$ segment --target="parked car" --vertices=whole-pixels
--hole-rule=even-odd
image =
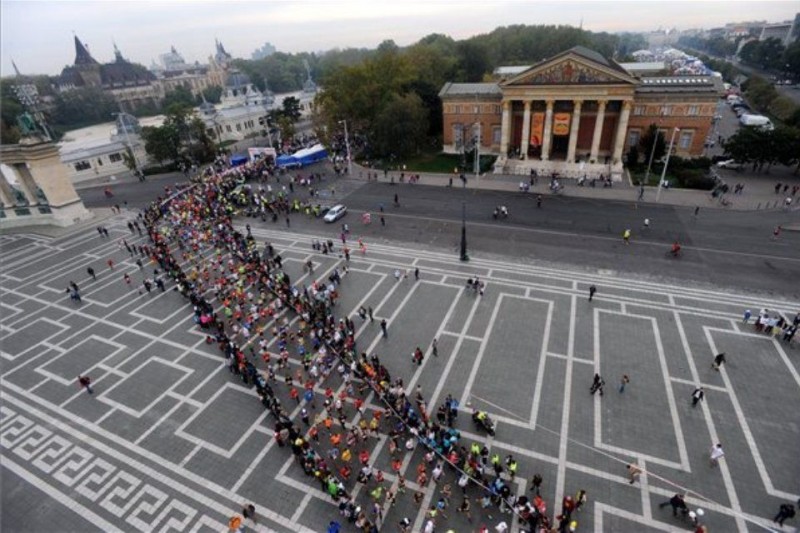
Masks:
[[[338,204],[330,209],[325,215],[323,220],[327,223],[331,223],[341,218],[345,215],[347,211],[347,207],[341,204]]]
[[[770,131],[774,129],[774,127],[770,119],[767,116],[744,113],[745,114],[740,115],[740,123],[742,126],[753,127],[761,128],[765,130]]]
[[[717,163],[717,167],[720,168],[735,170],[742,170],[746,164],[742,162],[738,162],[733,159],[725,160]]]

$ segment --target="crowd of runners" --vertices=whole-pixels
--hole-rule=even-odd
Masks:
[[[218,346],[233,378],[256,390],[263,406],[272,416],[276,445],[290,449],[299,468],[336,503],[339,513],[330,520],[328,533],[338,533],[345,523],[367,533],[384,527],[385,514],[401,498],[409,498],[418,506],[427,505],[416,522],[404,517],[389,527],[403,531],[448,531],[448,513],[458,512],[473,524],[473,505],[482,508],[472,530],[506,532],[517,519],[523,531],[564,533],[578,529],[578,514],[588,498],[585,489],[564,497],[558,507],[550,510],[541,496],[542,475],[534,473],[527,493],[515,492],[518,462],[512,455],[498,453],[483,442],[467,441],[456,427],[460,405],[450,394],[439,406],[429,405],[419,387],[410,392],[401,377],[392,376],[378,354],[368,354],[358,348],[356,317],[336,316],[340,284],[350,258],[346,242],[347,228],[342,227],[342,245],[312,239],[312,248],[324,254],[338,254],[342,262],[324,279],[315,279],[313,262],[306,263],[301,284],[284,272],[281,254],[268,242],[259,247],[248,225],[240,231],[233,225],[236,214],[277,221],[297,213],[311,217],[320,215],[313,184],[323,179],[315,174],[303,182],[310,189],[307,200],[292,198],[295,180],[279,186],[264,162],[233,170],[221,169],[204,174],[202,181],[182,190],[168,191],[128,225],[132,235],[147,236],[149,243],[137,245],[121,242],[143,272],[154,265],[152,277],[144,272],[141,290],[164,289],[167,278],[191,304],[197,326],[206,333],[206,343]],[[257,522],[255,505],[245,501],[239,514],[232,516],[228,527],[235,532]],[[708,531],[695,513],[690,513],[680,493],[662,505],[690,515],[695,531]],[[384,436],[390,457],[389,468],[379,469],[369,449]],[[484,412],[476,411],[472,416],[478,427],[493,435],[493,425]],[[412,362],[421,364],[426,353],[439,354],[435,339],[429,350],[414,349]],[[360,307],[356,314],[362,324],[376,320],[372,308]],[[798,324],[773,324],[765,311],[756,322],[779,328]],[[627,465],[631,484],[643,472],[637,465]],[[484,283],[470,278],[469,287],[483,295]],[[591,391],[603,393],[603,380],[596,374]],[[240,185],[246,179],[258,178],[263,184],[257,188]],[[80,300],[78,285],[70,284],[70,297]],[[91,392],[91,379],[81,375],[81,385]],[[721,447],[710,456],[713,465],[722,457]],[[703,397],[701,387],[693,393],[693,406]],[[378,317],[384,337],[387,333],[387,321]],[[623,392],[629,378],[623,375],[618,392]],[[97,228],[101,238],[109,237],[105,228]],[[124,283],[131,284],[130,274],[123,274]]]

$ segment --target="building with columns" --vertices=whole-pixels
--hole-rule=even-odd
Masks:
[[[602,175],[621,180],[624,157],[630,147],[637,145],[642,134],[652,124],[656,124],[669,139],[673,128],[678,128],[675,153],[687,157],[700,156],[711,128],[717,101],[723,93],[722,79],[712,76],[637,78],[616,63],[584,47],[575,47],[552,58],[522,70],[509,68],[509,76],[494,83],[447,83],[439,93],[443,106],[443,143],[445,152],[458,153],[474,145],[475,139],[479,139],[481,152],[499,155],[494,169],[496,173],[527,174],[533,169],[542,174],[557,173],[563,177],[596,176]]]

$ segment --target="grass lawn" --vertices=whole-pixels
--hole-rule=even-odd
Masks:
[[[404,161],[408,172],[453,173],[454,169],[458,167],[461,171],[462,156],[455,154],[433,153],[422,153]],[[481,167],[484,172],[490,168],[494,162],[496,158],[495,156],[481,156]],[[474,159],[467,157],[467,172],[471,171],[474,167]]]

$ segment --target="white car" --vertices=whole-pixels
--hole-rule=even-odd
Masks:
[[[327,223],[331,223],[341,218],[345,215],[347,211],[347,207],[341,204],[338,204],[330,209],[325,215],[323,220]]]
[[[736,170],[740,170],[744,168],[745,164],[741,162],[738,162],[732,159],[726,160],[718,162],[717,165],[718,168],[722,168]]]

